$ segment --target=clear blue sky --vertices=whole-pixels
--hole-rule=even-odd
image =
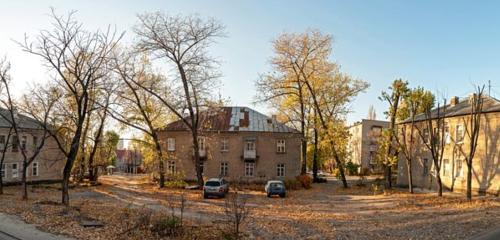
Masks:
[[[78,11],[77,18],[90,28],[105,27],[109,24],[116,25],[119,30],[127,30],[127,42],[133,37],[129,29],[135,22],[137,13],[160,10],[170,14],[196,14],[218,18],[227,28],[228,37],[220,40],[211,52],[222,61],[222,95],[230,97],[234,105],[251,105],[254,94],[254,80],[262,73],[269,69],[268,60],[272,54],[270,42],[279,34],[286,31],[303,31],[308,28],[315,28],[334,36],[334,50],[332,59],[341,65],[342,71],[372,84],[366,93],[361,94],[352,105],[353,113],[348,116],[349,123],[366,117],[369,105],[374,104],[379,118],[384,118],[382,112],[387,107],[376,98],[396,78],[408,79],[412,86],[422,86],[449,98],[454,95],[465,96],[472,91],[474,84],[483,84],[490,80],[493,86],[492,95],[500,97],[500,3],[484,1],[479,2],[467,1],[338,1],[287,1],[283,0],[265,1],[118,1],[41,1],[13,1],[1,0],[2,12],[0,16],[0,56],[7,55],[13,65],[13,75],[18,93],[31,81],[44,82],[47,76],[38,59],[21,52],[11,39],[22,40],[25,32],[32,35],[38,30],[50,26],[47,14],[51,5],[61,14],[73,9]],[[267,106],[256,106],[260,110],[268,114]]]

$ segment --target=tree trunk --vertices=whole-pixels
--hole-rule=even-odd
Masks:
[[[438,177],[436,177],[437,179],[438,195],[440,197],[442,196],[443,192],[442,183],[441,178],[439,172],[438,172],[436,176]]]
[[[201,189],[202,186],[203,188],[204,183],[201,166],[201,161],[199,151],[198,136],[195,130],[192,133],[193,143],[194,157],[196,168],[197,183]]]
[[[409,187],[409,191],[410,193],[414,193],[413,189],[413,185],[412,170],[412,164],[411,162],[413,161],[409,160],[411,161],[407,161],[408,180]]]
[[[163,188],[165,185],[164,163],[163,156],[160,143],[159,144],[158,138],[155,133],[154,136],[155,145],[158,159],[159,159],[159,188]]]
[[[67,157],[67,159],[63,172],[63,179],[61,187],[62,193],[62,204],[69,206],[69,183],[71,172],[73,165],[74,161],[76,158],[78,151],[79,144],[81,135],[81,127],[77,129],[73,139],[70,151]]]
[[[472,199],[472,169],[471,164],[467,163],[468,168],[467,175],[467,200],[471,201]]]
[[[305,140],[305,136],[303,135],[304,140],[302,140],[301,149],[302,147],[302,153],[301,151],[302,157],[302,163],[301,174],[306,174],[307,170],[307,140]]]
[[[387,189],[391,189],[392,187],[392,166],[384,164],[384,170],[385,184],[385,188]]]
[[[26,182],[27,178],[26,173],[27,175],[27,166],[26,162],[23,162],[22,173],[22,185],[23,191],[22,200],[27,200],[28,198],[27,186]]]
[[[314,128],[314,141],[313,158],[313,181],[316,182],[318,181],[317,175],[318,169],[318,158],[317,154],[318,148],[318,141],[317,128]]]

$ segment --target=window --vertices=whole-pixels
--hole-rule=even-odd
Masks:
[[[277,177],[284,177],[285,175],[285,164],[277,164]]]
[[[199,165],[201,172],[202,175],[204,175],[204,162],[200,162],[200,165]]]
[[[167,164],[167,173],[173,175],[176,173],[176,162],[174,161],[168,161]]]
[[[33,136],[33,149],[36,150],[38,146],[38,137],[37,136]]]
[[[229,143],[228,138],[222,138],[221,141],[221,146],[220,150],[223,152],[227,152],[229,149]]]
[[[0,150],[3,150],[6,145],[6,136],[4,135],[0,135]]]
[[[429,133],[428,129],[424,129],[423,134],[423,141],[424,143],[428,143],[429,141]]]
[[[18,165],[17,163],[13,163],[12,166],[12,170],[11,175],[12,173],[12,178],[18,178]]]
[[[37,162],[33,162],[32,165],[32,176],[38,176],[39,173],[38,168],[38,164]]]
[[[228,176],[228,163],[226,162],[221,162],[220,165],[220,176],[224,177],[227,176]]]
[[[18,152],[19,150],[18,142],[18,138],[17,136],[13,136],[12,139],[13,139],[12,142],[12,152]]]
[[[447,122],[445,122],[444,127],[444,138],[445,144],[449,144],[451,139],[450,136],[450,130],[449,126]]]
[[[374,137],[379,137],[382,133],[382,127],[380,126],[372,126],[371,131],[371,135]]]
[[[277,152],[280,153],[285,153],[286,148],[285,147],[286,142],[285,141],[284,139],[281,139],[277,140]]]
[[[21,148],[22,150],[26,150],[27,138],[26,136],[22,136],[21,139],[21,143],[20,141]]]
[[[254,151],[255,149],[255,142],[253,141],[246,141],[245,146],[245,150],[248,151]]]
[[[254,173],[255,163],[251,162],[246,162],[245,165],[245,176],[248,177],[253,177],[254,175]]]
[[[449,174],[449,159],[443,159],[443,164],[442,168],[443,176],[448,176]]]
[[[463,160],[456,160],[456,171],[455,176],[458,177],[462,177],[463,175]]]
[[[199,150],[202,151],[206,150],[205,149],[205,138],[203,137],[198,137]]]
[[[456,142],[458,143],[462,143],[464,139],[464,130],[462,125],[457,125],[456,128]]]
[[[1,177],[4,178],[5,178],[5,164],[2,164],[1,167],[0,171],[1,173]]]
[[[167,138],[167,150],[170,151],[175,151],[175,139],[173,138]]]
[[[425,157],[423,160],[423,176],[427,176],[429,172],[428,161],[427,157],[426,159]]]

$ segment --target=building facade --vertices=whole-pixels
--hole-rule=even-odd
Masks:
[[[385,121],[362,119],[362,120],[353,124],[349,129],[350,137],[348,147],[349,147],[350,159],[353,163],[360,165],[359,172],[379,173],[383,170],[380,164],[378,164],[375,158],[378,147],[378,141],[381,136],[383,129],[387,129],[389,126],[389,122]]]
[[[20,114],[16,114],[18,118],[17,120],[19,133],[17,137],[11,128],[10,121],[5,120],[10,118],[10,113],[4,109],[0,109],[0,136],[0,158],[4,157],[3,164],[0,166],[1,170],[1,176],[4,183],[9,184],[21,182],[22,175],[23,159],[21,151],[24,151],[28,157],[32,155],[37,146],[42,139],[44,131],[40,129],[40,125],[35,120]],[[62,173],[65,163],[65,156],[59,149],[54,139],[50,137],[45,140],[44,145],[36,159],[27,167],[27,182],[53,182],[62,180]],[[19,139],[20,144],[17,144],[18,141],[14,139]],[[8,132],[11,131],[10,138]],[[5,156],[3,154],[5,148]]]
[[[294,178],[300,174],[301,160],[301,136],[298,131],[278,122],[275,118],[268,117],[252,109],[245,107],[222,107],[200,113],[200,135],[198,140],[201,154],[203,174],[205,178],[218,177],[224,177],[231,181],[261,182],[272,179],[278,179],[282,180]],[[179,174],[188,180],[195,180],[196,176],[191,135],[182,121],[177,121],[170,124],[159,134],[161,140],[165,145],[167,163],[166,167],[168,176]]]
[[[465,161],[465,157],[469,152],[469,148],[470,138],[468,132],[468,123],[470,119],[469,113],[471,112],[470,97],[460,100],[456,97],[453,97],[445,109],[439,110],[445,112],[444,125],[444,150],[440,173],[443,185],[446,188],[455,191],[466,191],[467,165]],[[472,188],[474,193],[489,193],[499,195],[500,189],[500,101],[494,98],[486,96],[484,100],[477,146],[473,162]],[[436,173],[431,153],[425,145],[424,141],[431,141],[426,137],[422,138],[418,133],[415,133],[415,148],[414,158],[412,162],[412,172],[414,186],[425,188],[436,188]],[[408,184],[408,177],[407,164],[404,157],[400,157],[398,164],[398,173],[397,184],[407,186]],[[424,127],[424,120],[426,119],[424,115],[418,115],[416,118],[416,126],[422,130]],[[409,127],[410,122],[406,121],[398,124],[398,128]],[[437,116],[437,109],[434,109],[430,115]],[[422,135],[427,136],[425,129]],[[438,120],[433,120],[434,124]]]
[[[129,173],[136,174],[140,172],[140,168],[142,164],[142,158],[143,160],[142,154],[141,152],[135,149],[117,149],[116,152],[116,167],[118,171],[125,173]]]

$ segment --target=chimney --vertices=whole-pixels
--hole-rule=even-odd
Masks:
[[[452,98],[451,96],[450,102],[450,106],[455,106],[457,103],[458,105],[459,99],[457,96],[453,96]]]

